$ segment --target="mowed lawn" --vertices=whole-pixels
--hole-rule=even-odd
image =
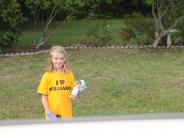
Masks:
[[[79,50],[68,50],[68,56],[74,72],[76,80],[81,79],[86,80],[88,87],[87,93],[80,94],[77,100],[73,104],[74,117],[83,116],[119,115],[131,114],[152,113],[175,112],[184,112],[184,50],[178,49],[155,50],[153,49],[81,49]],[[0,59],[0,119],[23,119],[44,118],[44,112],[41,103],[40,98],[36,92],[40,80],[46,68],[47,60],[47,54],[36,55],[10,58]]]

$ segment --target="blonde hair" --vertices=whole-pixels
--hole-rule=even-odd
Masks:
[[[52,54],[55,53],[62,53],[64,55],[65,61],[63,66],[62,67],[63,72],[66,73],[71,71],[71,66],[70,68],[69,61],[68,60],[66,51],[62,46],[56,45],[57,46],[52,46],[50,50],[49,49],[48,58],[48,66],[47,70],[48,72],[52,72],[54,69],[54,67],[52,61]]]

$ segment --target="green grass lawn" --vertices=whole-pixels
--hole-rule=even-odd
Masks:
[[[122,44],[122,40],[119,34],[120,34],[122,28],[125,27],[125,23],[124,23],[123,19],[115,19],[111,20],[105,19],[107,20],[86,20],[72,21],[68,23],[65,23],[58,21],[53,22],[50,26],[48,31],[54,34],[54,35],[50,38],[48,43],[52,45],[52,44],[69,45],[75,43],[90,42],[95,41],[90,39],[87,35],[92,29],[94,29],[93,33],[97,30],[98,34],[102,33],[102,27],[107,26],[108,26],[108,34],[112,36],[113,38],[112,40],[107,43],[112,44]],[[44,27],[44,23],[38,23],[36,27],[28,26],[28,24],[26,28],[22,28],[22,33],[19,40],[19,46],[32,45],[36,43],[39,39]],[[93,28],[96,27],[95,29]]]
[[[68,51],[70,63],[72,65],[76,80],[78,79],[82,79],[86,80],[88,87],[88,92],[80,95],[73,105],[74,116],[113,115],[136,114],[144,113],[177,112],[184,112],[184,51],[182,50],[169,49],[165,50],[137,49],[82,49],[78,50],[70,50]],[[41,103],[40,98],[36,93],[37,86],[46,68],[47,56],[46,54],[37,55],[9,58],[0,59],[0,119],[17,119],[40,118],[44,118],[43,109]]]

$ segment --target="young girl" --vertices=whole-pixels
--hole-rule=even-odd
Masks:
[[[37,91],[41,96],[41,98],[42,104],[45,110],[46,119],[56,120],[59,118],[71,118],[72,116],[72,107],[71,100],[75,100],[76,96],[75,95],[71,96],[70,94],[74,87],[79,89],[80,88],[80,84],[76,83],[67,58],[65,49],[63,47],[59,46],[53,46],[50,50],[48,56],[48,70],[43,75]]]

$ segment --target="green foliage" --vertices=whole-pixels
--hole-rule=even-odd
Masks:
[[[84,2],[86,1],[80,0],[26,0],[25,4],[28,9],[30,10],[31,16],[29,16],[29,20],[33,20],[34,26],[35,27],[37,23],[39,23],[43,21],[47,21],[53,11],[57,11],[57,15],[53,18],[57,20],[62,20],[69,21],[73,20],[77,18],[81,18],[80,16],[82,15],[82,19],[85,12],[80,9],[84,6]]]
[[[183,28],[184,24],[184,20],[182,23],[177,26],[177,31],[171,35],[171,40],[173,40],[173,43],[176,45],[184,45],[184,26]]]
[[[15,47],[18,40],[18,34],[11,31],[5,31],[3,32],[4,31],[0,32],[0,51],[2,51],[7,48]]]
[[[151,3],[150,0],[130,0],[132,1],[126,0],[92,0],[94,1],[88,0],[25,0],[25,4],[30,10],[32,14],[36,13],[37,17],[37,18],[46,20],[47,15],[48,17],[48,12],[55,6],[58,8],[62,9],[62,10],[57,17],[57,19],[63,19],[67,17],[68,16],[72,16],[68,18],[78,18],[76,19],[87,18],[93,19],[97,18],[118,17],[122,17],[123,14],[129,14],[138,11],[145,14],[149,14],[152,13],[148,9]],[[32,19],[32,16],[29,16],[30,19]]]
[[[1,8],[0,15],[0,49],[1,51],[5,49],[6,48],[15,46],[18,39],[19,30],[18,29],[19,25],[26,19],[22,17],[22,16],[19,3],[15,0],[8,0],[4,1],[0,1],[0,10]]]
[[[174,24],[175,22],[178,18],[178,17],[183,16],[184,16],[184,0],[171,0],[173,1],[169,0],[163,0],[163,2],[162,4],[160,0],[158,4],[160,5],[161,9],[160,13],[164,13],[164,10],[166,10],[165,14],[163,14],[162,23],[164,28],[167,28]]]

